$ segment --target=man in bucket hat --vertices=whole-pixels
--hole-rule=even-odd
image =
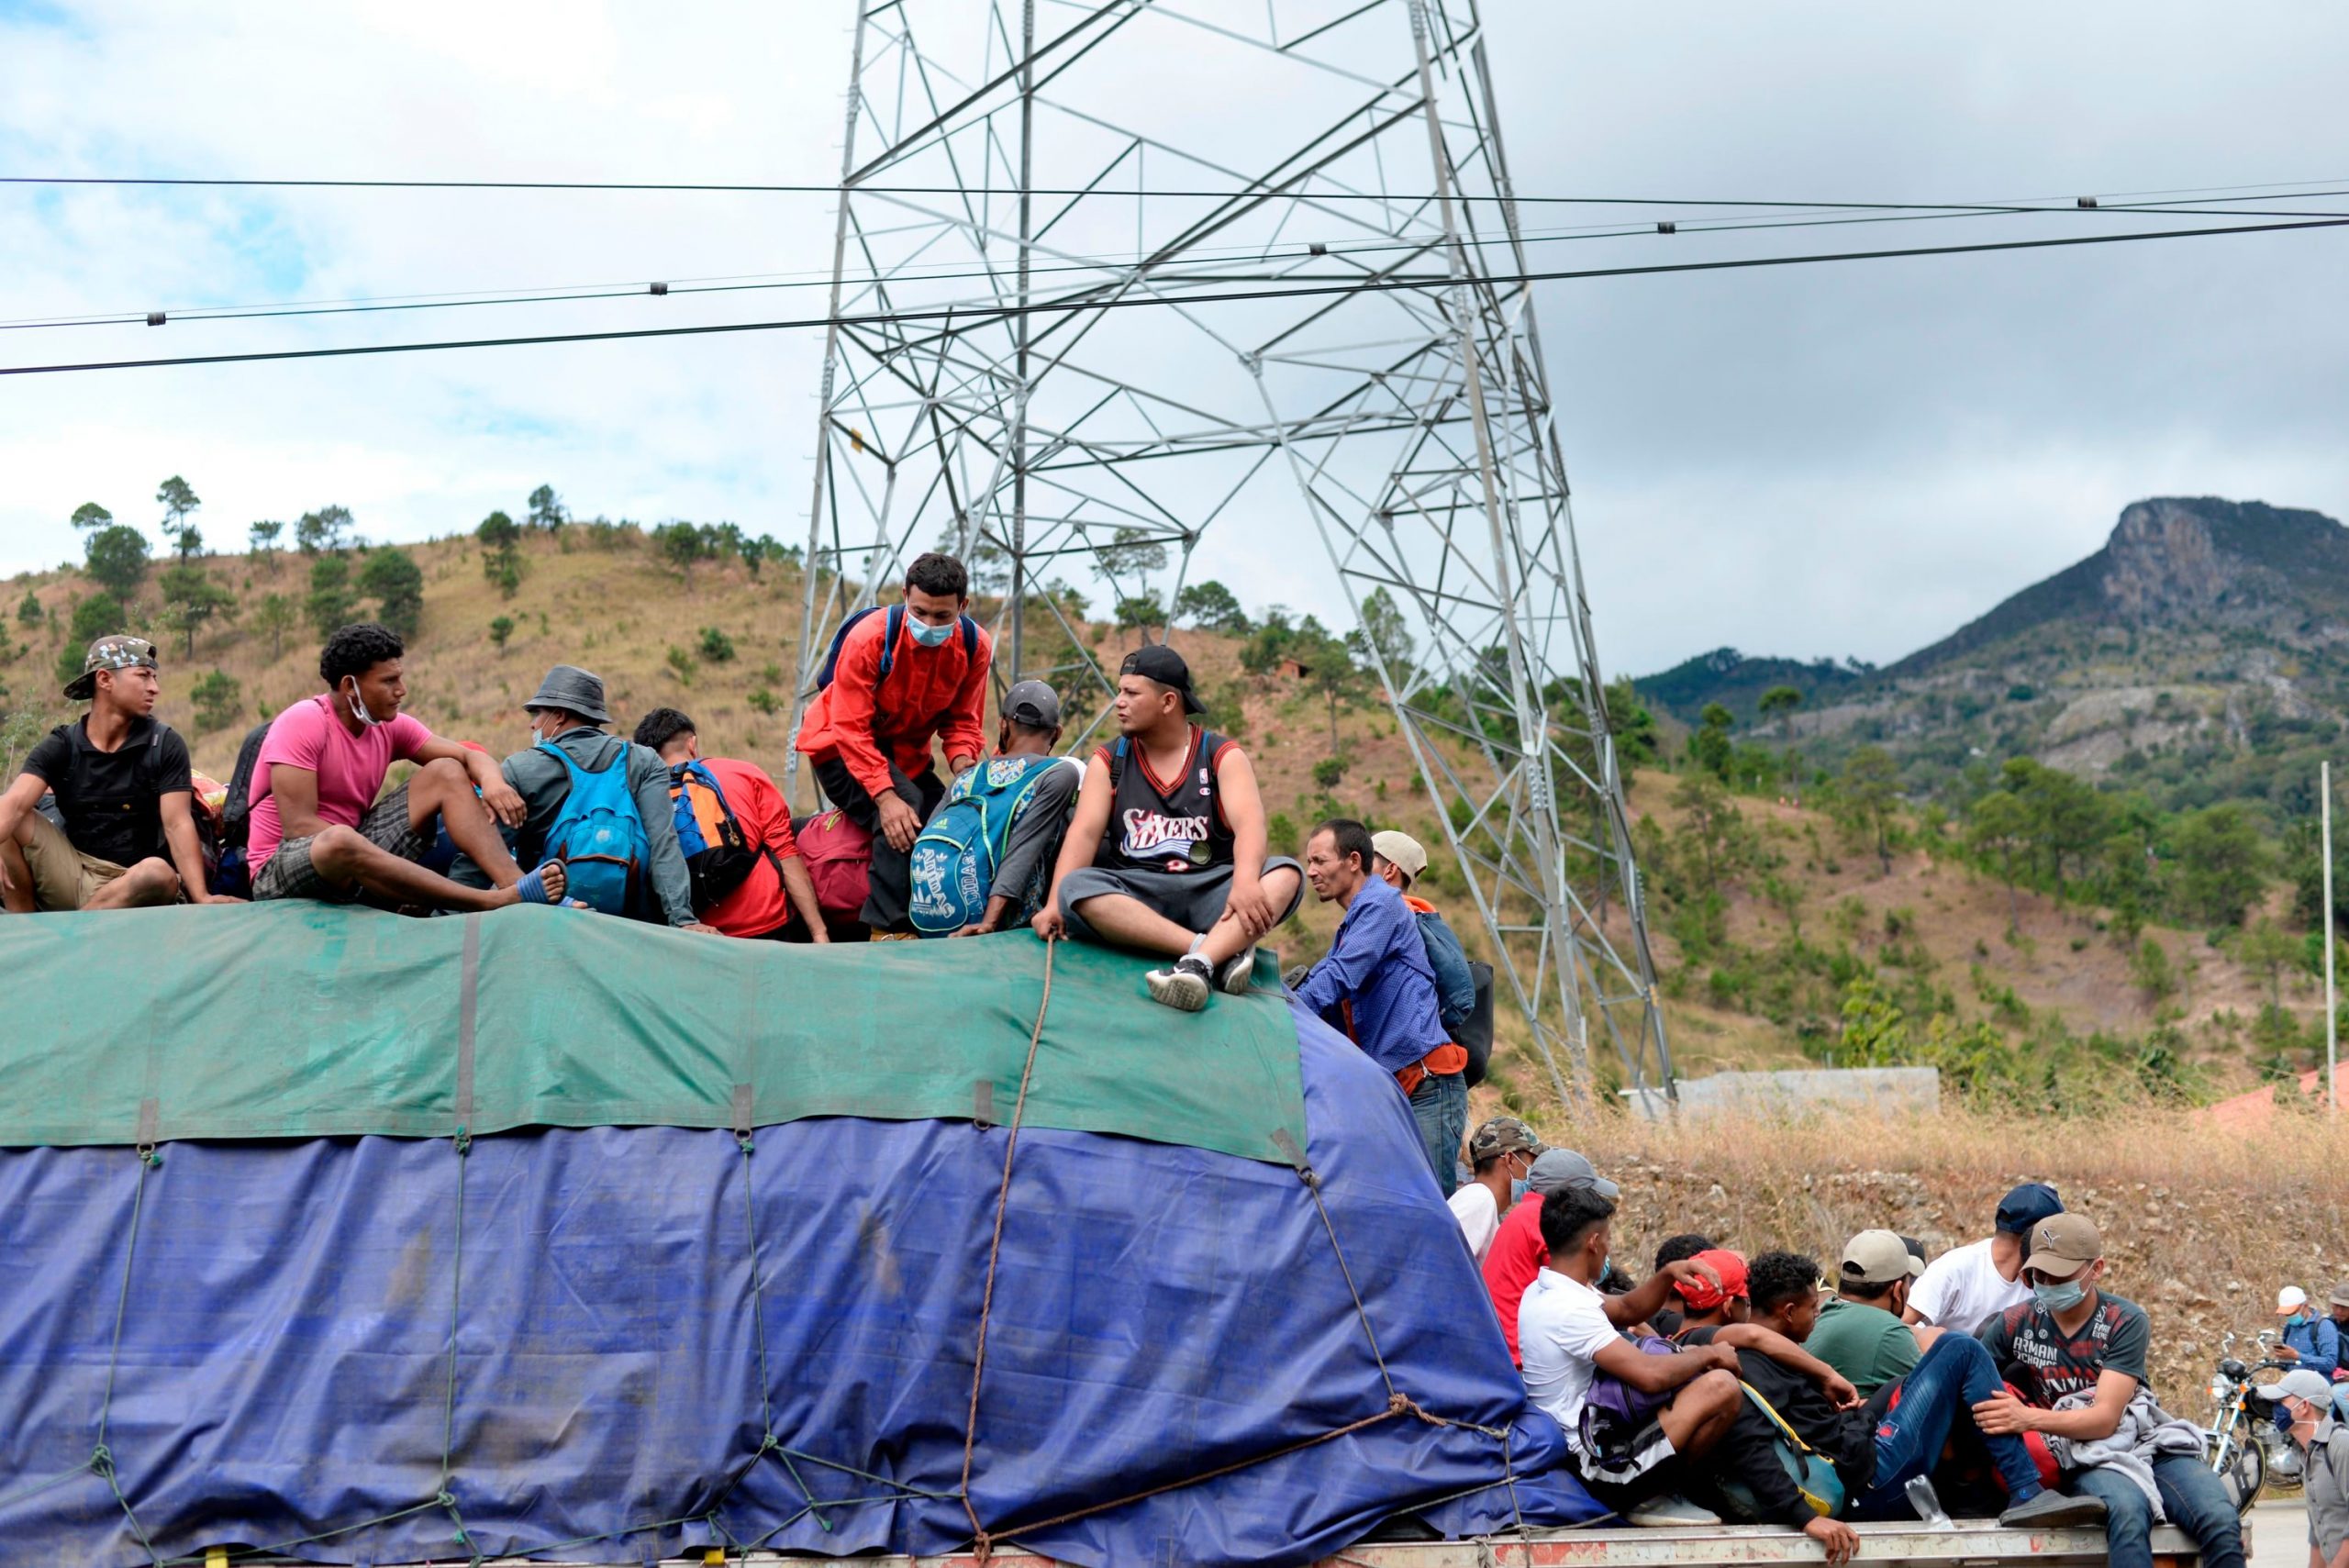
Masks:
[[[0,798],[0,906],[13,913],[132,907],[173,903],[185,895],[192,903],[237,902],[210,896],[193,816],[190,757],[184,739],[151,716],[161,689],[155,648],[143,639],[117,633],[96,639],[87,649],[81,673],[63,689],[67,698],[92,704],[83,718],[56,728],[28,753],[23,772]],[[53,794],[61,827],[37,809],[43,794]]]
[[[550,670],[538,690],[524,705],[534,746],[508,756],[499,767],[503,782],[519,795],[523,808],[512,839],[518,862],[553,871],[565,862],[549,856],[551,836],[561,838],[567,802],[587,776],[622,767],[625,806],[638,820],[620,826],[640,830],[639,872],[622,905],[606,910],[707,934],[718,934],[692,910],[690,873],[676,835],[668,768],[657,751],[603,730],[610,721],[604,684],[593,672],[560,663]],[[462,858],[451,873],[460,882],[479,884],[481,866]]]
[[[256,901],[299,897],[336,903],[365,898],[382,906],[483,911],[523,902],[557,903],[563,892],[562,868],[524,875],[499,839],[498,824],[519,822],[523,806],[485,754],[438,737],[403,708],[406,696],[403,642],[384,626],[362,623],[339,628],[320,650],[319,674],[328,690],[284,709],[273,721],[257,756],[250,784],[250,852]],[[489,873],[480,886],[462,885],[422,866],[442,829],[460,850],[479,859]],[[419,764],[411,778],[377,800],[393,761]]]

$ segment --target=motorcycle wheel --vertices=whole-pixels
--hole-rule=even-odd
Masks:
[[[2266,1455],[2263,1447],[2255,1440],[2239,1445],[2232,1461],[2221,1473],[2222,1481],[2240,1515],[2246,1512],[2257,1499],[2266,1479]]]

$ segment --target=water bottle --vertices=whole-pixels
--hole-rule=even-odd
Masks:
[[[1937,1529],[1954,1529],[1954,1523],[1942,1506],[1928,1476],[1920,1475],[1906,1483],[1905,1492],[1912,1508],[1927,1528]]]

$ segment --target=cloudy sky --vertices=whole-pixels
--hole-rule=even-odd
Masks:
[[[1753,651],[1894,659],[2097,546],[2125,503],[2149,494],[2214,494],[2349,513],[2349,327],[2338,305],[2349,230],[2164,244],[1546,285],[1541,306],[1605,664],[1641,673],[1725,642]],[[1488,0],[1502,113],[1521,192],[1695,199],[1977,202],[2328,180],[2349,172],[2336,77],[2349,49],[2349,10],[2274,1],[1917,7],[1874,5],[1596,6],[1575,0]],[[165,4],[0,0],[0,173],[826,182],[837,176],[851,0],[669,6]],[[821,342],[809,334],[758,336],[0,380],[0,572],[59,562],[77,550],[64,518],[87,498],[147,524],[159,479],[184,473],[215,543],[241,542],[246,522],[342,502],[373,539],[453,532],[549,480],[584,514],[730,520],[788,539],[805,535]],[[822,196],[0,189],[0,317],[805,272],[829,266],[830,210]],[[0,330],[0,364],[785,315],[818,308],[821,291],[778,292],[740,306],[679,298],[287,321]],[[1964,221],[1725,238],[1683,235],[1563,246],[1575,266],[2085,231],[2130,220],[2082,215],[1978,231]],[[1317,544],[1298,537],[1291,604],[1329,610]],[[1171,84],[1227,118],[1249,108],[1169,68]],[[1193,575],[1242,574],[1210,533]]]

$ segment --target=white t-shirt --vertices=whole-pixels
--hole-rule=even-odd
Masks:
[[[1500,1215],[1498,1206],[1490,1190],[1482,1182],[1473,1181],[1458,1186],[1448,1201],[1449,1208],[1460,1225],[1470,1250],[1476,1262],[1482,1263],[1499,1228]]]
[[[1929,1264],[1912,1285],[1909,1302],[1923,1322],[1969,1336],[1990,1317],[2032,1298],[2030,1287],[2020,1280],[2008,1281],[1999,1274],[1991,1258],[1991,1240],[1987,1239],[1951,1250]]]
[[[1559,1423],[1572,1440],[1596,1372],[1596,1355],[1620,1334],[1606,1317],[1603,1296],[1591,1286],[1545,1267],[1524,1293],[1520,1309],[1519,1329],[1523,1376],[1529,1398]]]

